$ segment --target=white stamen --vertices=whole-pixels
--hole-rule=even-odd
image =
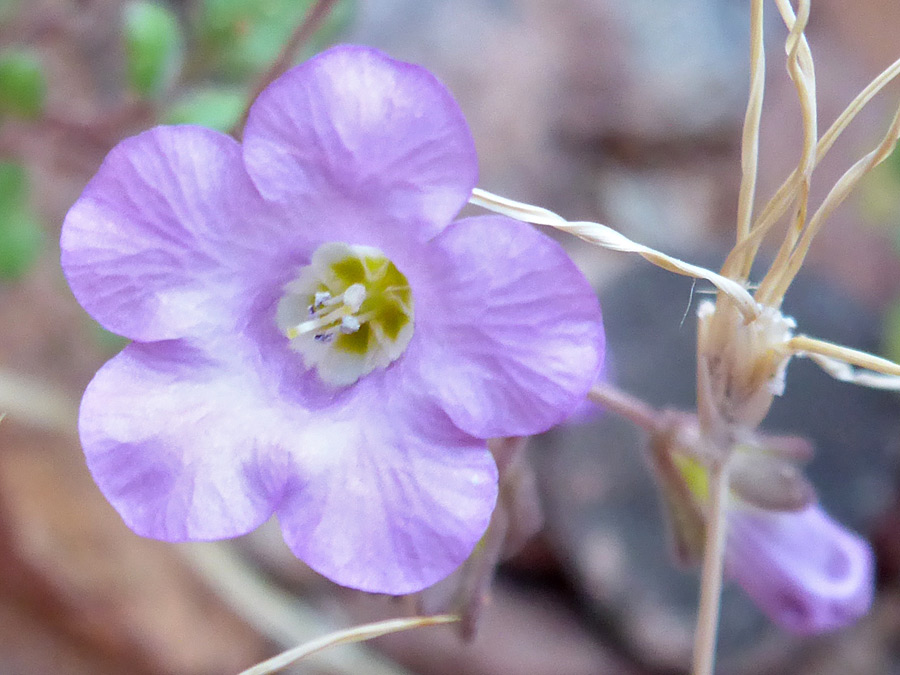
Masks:
[[[361,326],[360,320],[356,316],[351,315],[345,316],[341,319],[340,330],[342,334],[351,334],[357,332]]]
[[[345,309],[342,307],[338,307],[315,318],[305,321],[290,329],[286,333],[289,338],[293,339],[302,334],[313,332],[320,332],[320,329],[330,326],[342,320],[345,316]]]
[[[343,293],[343,301],[346,306],[350,308],[353,313],[357,312],[360,308],[366,297],[367,293],[364,285],[360,283],[356,283],[349,286]]]
[[[338,328],[343,334],[351,334],[357,332],[360,328],[361,324],[372,317],[367,316],[359,318],[353,315],[359,310],[367,295],[364,284],[357,283],[351,285],[340,295],[333,297],[326,291],[316,292],[314,296],[314,304],[309,307],[312,318],[288,330],[286,334],[291,340],[300,335],[316,331],[324,335]]]

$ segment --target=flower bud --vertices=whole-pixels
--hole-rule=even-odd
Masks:
[[[874,562],[872,550],[868,543],[833,520],[816,504],[794,513],[778,513],[750,507],[735,507],[729,514],[729,532],[726,563],[729,574],[773,622],[789,630],[803,634],[814,634],[838,629],[855,621],[865,614],[871,605],[874,589]]]

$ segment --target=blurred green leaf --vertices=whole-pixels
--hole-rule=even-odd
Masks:
[[[23,167],[12,163],[0,162],[0,279],[9,281],[20,279],[30,269],[40,252],[43,239],[42,230],[29,205],[27,176]]]
[[[860,215],[864,223],[882,225],[897,223],[897,216],[900,212],[900,172],[893,167],[884,164],[875,168],[863,178],[859,186],[856,198]]]
[[[8,208],[12,205],[19,205],[27,200],[27,176],[22,166],[9,162],[0,162],[0,209],[4,210]]]
[[[167,124],[195,124],[226,132],[230,130],[238,121],[243,111],[247,95],[241,88],[204,88],[189,91],[174,103],[165,113],[163,122]]]
[[[127,81],[130,88],[140,96],[148,98],[158,97],[169,89],[180,72],[184,54],[183,36],[177,17],[169,9],[153,2],[137,0],[128,4],[124,9],[124,23],[123,28],[125,43]]]
[[[900,297],[894,303],[885,316],[883,325],[882,348],[882,353],[884,357],[890,359],[896,363],[900,363]]]
[[[883,162],[882,166],[886,167],[890,172],[894,181],[900,184],[900,152],[896,147],[887,158]]]
[[[206,61],[221,69],[217,73],[233,79],[242,79],[265,68],[276,58],[293,32],[314,4],[314,0],[201,0],[196,16],[197,38]],[[329,15],[299,57],[304,59],[334,41],[349,25],[356,13],[356,0],[339,0]]]
[[[46,82],[41,62],[34,51],[26,49],[15,49],[0,54],[0,113],[31,119],[37,118],[42,113],[46,92]]]

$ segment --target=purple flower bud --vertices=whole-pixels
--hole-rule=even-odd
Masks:
[[[773,622],[796,633],[813,634],[834,630],[850,624],[865,614],[871,605],[874,591],[874,556],[868,543],[830,518],[820,506],[814,504],[796,512],[772,512],[752,507],[734,506],[729,515],[729,530],[727,548],[727,568],[730,575]]]

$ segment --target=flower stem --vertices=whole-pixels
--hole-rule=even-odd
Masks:
[[[238,122],[229,130],[229,134],[239,139],[248,117],[252,104],[263,90],[273,81],[289,68],[301,47],[306,44],[332,10],[338,0],[318,0],[305,15],[303,20],[296,28],[284,46],[280,54],[259,79],[249,97],[248,102]]]
[[[588,393],[588,399],[597,404],[627,419],[639,427],[651,433],[657,432],[660,428],[660,413],[645,402],[607,383],[603,383],[594,385]]]
[[[724,568],[725,546],[727,531],[727,500],[729,485],[729,463],[726,459],[715,464],[711,469],[709,479],[710,499],[709,499],[703,564],[701,577],[700,600],[695,636],[692,675],[712,675],[714,671],[718,622]]]

